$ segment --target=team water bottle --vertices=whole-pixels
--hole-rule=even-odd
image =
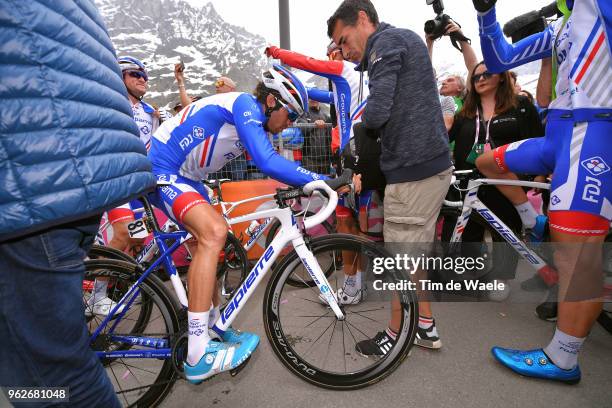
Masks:
[[[257,220],[253,220],[245,232],[249,237],[253,235],[260,224]]]

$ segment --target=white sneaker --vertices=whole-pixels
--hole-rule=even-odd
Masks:
[[[340,305],[355,305],[359,303],[365,299],[366,292],[365,288],[358,290],[355,295],[350,295],[346,294],[342,288],[337,289],[336,299]],[[319,300],[322,304],[327,305],[327,301],[325,299],[322,294],[319,294]]]
[[[88,317],[95,315],[107,316],[113,309],[117,304],[116,302],[106,296],[98,299],[94,302],[94,296],[91,296],[87,301],[85,309],[85,315]],[[125,307],[125,304],[122,304],[116,313],[122,312]]]
[[[511,289],[510,290],[509,280],[505,280],[497,279],[498,283],[503,283],[504,285],[504,289],[502,290],[494,290],[488,291],[488,298],[490,301],[499,302],[505,301],[510,295]]]

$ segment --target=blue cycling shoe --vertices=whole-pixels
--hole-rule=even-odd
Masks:
[[[257,342],[259,342],[259,336],[253,333],[246,332],[242,332],[239,330],[229,327],[221,337],[223,342],[234,343],[238,343],[243,344],[241,343],[253,341],[253,338],[257,338]]]
[[[545,215],[538,215],[536,218],[536,223],[534,227],[528,232],[529,241],[533,243],[539,243],[543,242],[546,233],[546,229],[548,222],[548,217]]]
[[[235,369],[246,362],[259,343],[259,336],[254,336],[240,344],[219,342],[214,340],[210,340],[205,353],[197,364],[192,366],[185,362],[184,367],[185,376],[188,381],[194,384],[198,384],[207,379],[219,373]]]
[[[494,357],[502,364],[517,373],[526,376],[557,381],[563,382],[569,384],[575,384],[579,382],[581,378],[581,373],[578,365],[570,370],[565,370],[558,367],[549,359],[542,349],[529,350],[525,351],[519,350],[506,349],[498,347],[493,347],[491,351]]]

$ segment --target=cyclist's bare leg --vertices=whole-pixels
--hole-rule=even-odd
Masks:
[[[557,327],[565,333],[578,338],[586,337],[601,311],[603,303],[601,296],[603,285],[602,250],[605,235],[595,236],[580,236],[563,233],[553,229],[550,234],[555,243],[555,264],[559,273],[559,298]],[[581,300],[571,301],[573,297]],[[566,301],[561,301],[567,297]]]
[[[494,155],[494,151],[488,151],[479,156],[476,161],[476,165],[479,171],[488,178],[510,180],[518,180],[518,177],[514,173],[501,169],[495,161]],[[522,187],[516,186],[506,186],[498,185],[497,187],[499,191],[515,205],[519,205],[527,202],[528,200],[527,196]]]
[[[348,214],[337,215],[337,233],[344,233],[359,236],[359,231],[353,217]],[[343,264],[344,264],[343,270],[345,275],[352,276],[356,274],[358,268],[357,267],[360,263],[358,254],[351,251],[342,251]]]
[[[189,296],[188,294],[189,311],[196,312],[207,312],[210,308],[216,285],[216,271],[219,255],[225,243],[227,234],[227,225],[222,217],[207,203],[201,203],[188,210],[182,221],[186,228],[197,240],[197,245],[192,253],[192,259],[188,271]]]
[[[219,291],[219,283],[217,280],[216,284],[216,288],[213,292],[212,299],[212,306],[214,307],[219,306],[220,302]],[[197,241],[194,239],[190,239],[192,240],[187,241],[187,244],[190,254],[195,254],[197,251]],[[193,260],[193,255],[191,255],[191,256]]]

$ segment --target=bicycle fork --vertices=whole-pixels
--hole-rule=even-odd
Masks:
[[[318,262],[312,253],[305,244],[304,239],[301,237],[292,241],[295,249],[302,263],[316,284],[325,300],[335,314],[338,320],[344,320],[345,318],[344,314],[338,304],[337,300],[332,291],[328,281]]]

